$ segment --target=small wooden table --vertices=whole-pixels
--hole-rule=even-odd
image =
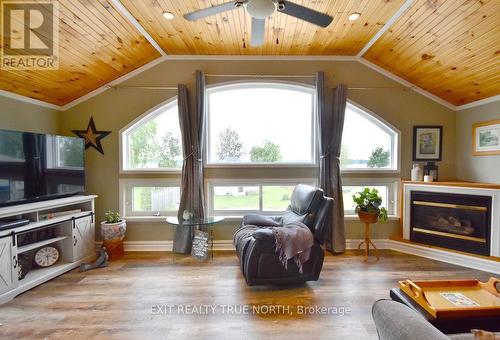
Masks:
[[[470,333],[471,329],[481,329],[493,332],[500,332],[500,316],[483,316],[459,318],[435,318],[417,303],[409,297],[399,288],[394,288],[390,290],[390,296],[392,300],[402,303],[409,307],[421,315],[435,327],[445,334],[466,333]]]
[[[375,245],[371,240],[370,235],[370,224],[372,224],[372,223],[365,221],[365,239],[361,242],[359,243],[358,248],[359,250],[364,243],[365,245],[365,257],[364,262],[368,262],[369,255],[370,249],[370,245],[372,246],[374,250],[378,252],[378,250]],[[375,262],[379,260],[379,256],[375,253],[376,260]]]

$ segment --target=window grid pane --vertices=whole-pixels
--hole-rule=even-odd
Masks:
[[[314,151],[315,145],[314,141],[313,106],[314,95],[309,89],[275,84],[242,84],[208,92],[208,140],[207,147],[208,163],[229,164],[274,163],[306,163],[311,164],[315,162]]]
[[[390,210],[388,203],[390,199],[389,194],[389,185],[364,185],[366,186],[358,185],[344,185],[342,188],[343,193],[343,197],[344,209],[345,213],[350,215],[355,214],[355,204],[353,200],[352,196],[360,192],[365,188],[376,189],[378,190],[379,194],[382,198],[382,202],[381,207],[385,207],[386,209]],[[389,211],[390,214],[394,212]]]
[[[134,186],[132,189],[132,213],[137,212],[170,212],[178,210],[180,199],[180,187],[167,187],[145,186]]]
[[[395,162],[396,156],[392,153],[397,152],[396,147],[397,133],[369,113],[362,110],[348,102],[346,109],[340,161],[342,169],[350,170],[354,171],[359,170],[389,170],[398,168]],[[369,137],[368,141],[364,136]]]
[[[258,211],[260,202],[260,190],[259,186],[215,186],[213,189],[213,205],[215,211],[243,211],[247,210],[252,211]]]
[[[123,145],[126,147],[127,162],[126,167],[133,170],[148,169],[181,169],[183,157],[182,154],[182,142],[176,102],[168,105],[162,109],[161,113],[156,112],[151,114],[151,118],[142,121],[125,133]]]
[[[288,207],[290,203],[290,199],[295,186],[284,186],[272,185],[263,186],[263,211],[284,211]]]

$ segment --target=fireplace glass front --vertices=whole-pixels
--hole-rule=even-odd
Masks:
[[[456,194],[448,194],[419,191],[411,191],[411,229],[410,240],[418,242],[476,254],[490,256],[490,251],[491,197]]]

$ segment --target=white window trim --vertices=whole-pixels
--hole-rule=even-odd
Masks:
[[[377,114],[352,100],[348,99],[347,102],[352,106],[356,112],[365,117],[370,121],[385,131],[389,132],[395,136],[391,143],[391,149],[392,163],[395,167],[388,169],[369,168],[357,169],[341,168],[341,173],[346,175],[351,174],[400,174],[401,164],[401,131],[388,122]]]
[[[400,205],[401,195],[400,191],[401,185],[401,179],[393,177],[350,177],[342,176],[342,184],[346,186],[362,186],[366,187],[375,186],[388,186],[388,199],[393,201],[394,213],[389,213],[388,215],[389,219],[399,219],[400,215]],[[354,214],[345,214],[345,220],[359,220],[358,216]]]
[[[166,215],[156,215],[152,213],[151,215],[127,215],[127,204],[129,200],[128,194],[133,186],[160,186],[181,187],[180,179],[150,178],[121,178],[119,181],[119,210],[120,216],[129,221],[157,222],[164,221],[167,216],[176,216],[177,212]]]
[[[254,81],[248,80],[244,80],[227,82],[214,84],[207,87],[205,95],[206,108],[205,113],[205,146],[203,151],[204,155],[204,168],[280,168],[287,167],[314,168],[318,166],[317,128],[317,118],[315,113],[316,97],[315,86],[306,84],[269,79],[265,81],[259,80]],[[291,89],[307,91],[313,95],[313,100],[311,112],[312,116],[312,132],[311,136],[312,140],[311,146],[312,162],[290,162],[268,163],[253,163],[249,162],[235,163],[215,163],[209,162],[210,138],[210,127],[209,98],[209,93],[223,91],[232,88],[256,88],[264,85],[281,89]]]
[[[148,168],[135,169],[127,168],[129,154],[127,153],[128,149],[126,146],[128,141],[128,133],[139,125],[143,124],[150,120],[155,118],[162,113],[166,107],[174,105],[177,101],[177,96],[175,96],[157,105],[144,113],[132,121],[119,131],[119,158],[120,174],[166,174],[164,173],[180,174],[182,170],[174,168],[156,168],[146,169]]]
[[[262,208],[263,201],[262,194],[262,186],[271,186],[275,185],[280,186],[280,185],[287,186],[295,186],[300,183],[303,184],[317,185],[317,179],[313,178],[298,178],[276,179],[272,179],[268,178],[262,179],[257,178],[253,179],[234,179],[219,178],[215,179],[210,179],[206,180],[205,189],[207,211],[209,216],[222,216],[232,218],[241,218],[245,215],[254,213],[272,216],[281,214],[283,211],[264,211]],[[214,186],[259,186],[259,210],[232,210],[218,211],[214,210]]]

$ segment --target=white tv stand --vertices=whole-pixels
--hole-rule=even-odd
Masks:
[[[94,247],[95,241],[95,205],[94,201],[97,196],[80,196],[71,197],[0,208],[0,219],[13,218],[19,216],[30,221],[28,225],[0,231],[0,304],[10,301],[16,296],[38,285],[77,267],[82,263],[92,261],[95,257]],[[40,268],[33,264],[31,269],[22,280],[18,280],[18,273],[19,255],[24,254],[31,256],[37,249],[47,245],[53,245],[60,251],[60,260],[52,266],[45,268]],[[46,239],[29,242],[29,233],[36,233],[50,228],[53,237]],[[79,209],[81,211],[42,220],[42,215]]]

